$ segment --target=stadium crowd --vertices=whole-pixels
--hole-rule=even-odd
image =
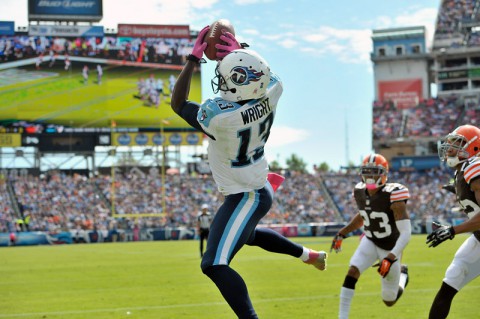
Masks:
[[[463,39],[461,28],[462,23],[468,22],[473,20],[476,9],[479,4],[479,0],[443,0],[437,16],[435,40],[450,39],[459,38]],[[451,46],[461,46],[462,42],[453,42]]]
[[[471,114],[472,111],[466,111],[464,106],[457,97],[453,95],[447,98],[433,98],[426,100],[420,101],[415,107],[407,109],[399,109],[390,101],[381,102],[375,101],[373,104],[373,136],[375,140],[388,139],[402,137],[441,137],[452,131],[459,123],[463,121],[466,113]]]
[[[165,189],[162,188],[162,179],[160,175],[153,176],[140,173],[118,174],[113,177],[108,175],[100,175],[89,178],[81,175],[70,176],[60,172],[42,176],[20,176],[10,180],[2,179],[0,190],[1,203],[0,232],[25,230],[57,232],[63,230],[101,230],[166,227],[195,227],[197,215],[202,204],[207,204],[214,213],[217,209],[222,195],[218,192],[211,176],[192,176],[183,174],[165,175]],[[278,191],[273,205],[268,215],[262,220],[262,224],[308,223],[348,221],[357,212],[351,195],[354,185],[361,180],[355,169],[341,172],[316,174],[292,172],[286,172],[286,180]],[[411,199],[407,205],[412,218],[424,220],[431,217],[441,220],[463,216],[452,209],[454,201],[453,195],[442,189],[442,185],[448,183],[451,174],[449,170],[433,169],[422,173],[410,172],[401,173],[393,172],[389,176],[390,181],[404,184],[410,189]],[[10,183],[22,218],[17,217],[6,188]],[[160,214],[157,216],[135,218],[140,214]],[[112,212],[116,213],[120,218],[112,218]],[[166,201],[161,201],[164,194]],[[20,218],[22,224],[17,223]]]
[[[141,62],[162,63],[181,65],[185,63],[185,59],[191,52],[193,44],[190,39],[134,38],[127,40],[117,37],[110,36],[100,37],[78,37],[74,38],[56,37],[34,36],[10,36],[6,37],[0,37],[0,63],[32,58],[44,59],[43,63],[49,61],[58,55],[86,57],[110,59],[114,59],[134,62],[140,60]]]

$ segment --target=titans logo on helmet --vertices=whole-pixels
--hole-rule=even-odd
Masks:
[[[255,70],[251,70],[246,67],[236,66],[238,67],[233,68],[232,70],[232,74],[231,78],[232,82],[233,82],[238,85],[248,85],[251,81],[254,82],[261,80],[259,79],[265,74],[261,71],[259,72]]]

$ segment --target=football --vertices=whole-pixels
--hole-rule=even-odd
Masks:
[[[222,44],[226,44],[220,40],[220,36],[225,32],[229,32],[235,35],[234,27],[229,20],[225,19],[219,19],[211,24],[209,32],[205,36],[205,42],[208,44],[204,52],[207,58],[213,61],[217,60],[216,54],[217,50],[214,45],[220,43]]]

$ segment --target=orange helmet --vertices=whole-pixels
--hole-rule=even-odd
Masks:
[[[442,161],[446,161],[447,165],[451,167],[454,167],[472,157],[480,155],[480,129],[472,125],[464,125],[458,127],[439,142],[438,151],[439,156]]]
[[[382,186],[386,183],[389,168],[388,161],[382,155],[378,154],[372,154],[365,157],[362,163],[361,167],[360,172],[362,179],[366,185],[367,189],[374,189],[378,188]]]

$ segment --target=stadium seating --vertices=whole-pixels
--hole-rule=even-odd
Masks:
[[[462,103],[458,101],[456,96],[451,96],[448,98],[438,98],[422,101],[416,106],[410,109],[397,109],[394,104],[388,101],[383,103],[377,101],[373,103],[373,136],[374,140],[382,140],[392,139],[400,137],[441,137],[451,132],[454,128],[475,118],[475,112],[472,117],[464,118],[465,111],[465,107]]]
[[[162,214],[162,179],[158,176],[154,177],[146,175],[116,175],[112,185],[112,176],[102,175],[89,178],[79,175],[69,176],[62,173],[54,173],[39,177],[30,175],[15,178],[12,183],[17,203],[9,201],[5,183],[1,184],[0,191],[1,202],[0,231],[5,231],[15,224],[15,205],[21,205],[21,211],[24,217],[29,216],[28,230],[55,232],[77,229],[107,231],[113,228],[123,229],[165,227],[195,227],[198,210],[203,203],[207,203],[213,212],[217,210],[222,198],[211,176],[192,176],[181,174],[165,176],[165,205],[166,215],[155,217],[145,217],[135,218],[135,214]],[[356,171],[348,171],[308,174],[287,171],[285,183],[278,190],[272,207],[268,215],[262,220],[262,224],[276,224],[338,222],[348,221],[357,213],[356,206],[351,196],[354,185],[361,180]],[[407,206],[412,218],[424,221],[431,217],[441,220],[452,218],[462,218],[461,214],[453,209],[455,200],[453,195],[441,189],[442,185],[449,182],[452,172],[448,170],[435,169],[420,173],[412,172],[406,173],[390,172],[390,181],[404,184],[409,188],[411,196]],[[129,214],[122,218],[111,218],[112,211],[120,215]],[[112,191],[114,202],[110,202]]]

